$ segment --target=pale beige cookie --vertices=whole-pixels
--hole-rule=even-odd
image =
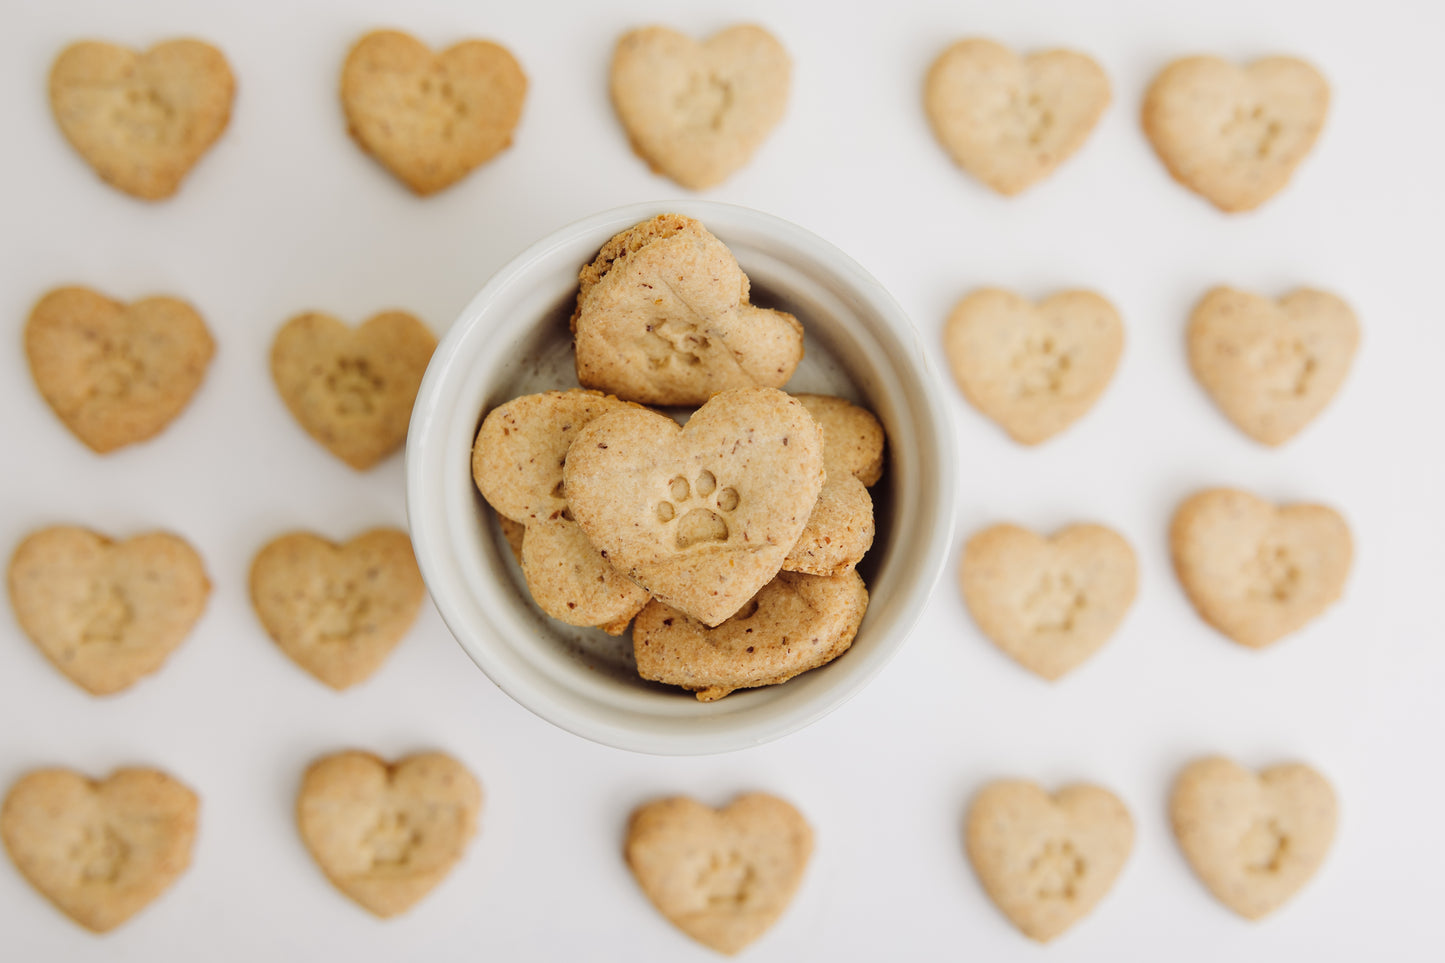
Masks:
[[[1213,488],[1190,497],[1176,511],[1171,528],[1171,551],[1175,570],[1194,607],[1205,621],[1242,645],[1261,648],[1302,627],[1340,597],[1352,560],[1352,537],[1342,516],[1322,505],[1297,504],[1278,507],[1243,491]]]
[[[579,274],[580,288],[573,320],[578,380],[585,387],[601,389],[626,400],[657,405],[701,405],[720,390],[751,386],[782,387],[803,357],[803,330],[796,318],[784,312],[754,307],[749,302],[750,283],[727,247],[695,220],[677,215],[662,215],[613,237]]]
[[[1210,291],[1193,310],[1188,331],[1189,360],[1195,376],[1221,410],[1242,432],[1267,445],[1280,445],[1295,435],[1329,403],[1348,373],[1360,336],[1358,321],[1348,305],[1332,294],[1300,288],[1276,300],[1220,286]]]
[[[1046,539],[1014,525],[1001,524],[974,534],[965,546],[958,576],[963,597],[980,630],[1014,660],[1045,679],[1056,680],[1096,652],[1115,632],[1135,598],[1137,587],[1137,562],[1129,543],[1112,530],[1098,525],[1074,525]]]
[[[422,197],[450,186],[509,146],[521,115],[528,80],[509,50],[489,41],[467,40],[436,54],[407,33],[391,30],[369,32],[353,46],[344,64],[341,81],[341,99],[352,138],[412,190]]]
[[[12,785],[0,810],[0,838],[20,874],[60,911],[85,928],[100,934],[121,925],[167,890],[189,867],[196,831],[199,800],[190,789],[158,770],[124,767],[100,782],[65,769],[46,769],[30,772]]]
[[[1169,806],[1172,828],[1180,846],[1199,879],[1226,906],[1248,919],[1261,919],[1292,897],[1318,870],[1331,846],[1337,821],[1337,803],[1329,782],[1312,768],[1299,763],[1276,766],[1255,774],[1222,757],[1211,757],[1193,761],[1177,778]]]
[[[1146,94],[1142,112],[1143,129],[1174,179],[1228,213],[1253,210],[1283,188],[1314,144],[1324,124],[1330,98],[1329,84],[1310,64],[1290,57],[1267,57],[1242,68],[1213,56],[1195,56],[1171,62],[1154,80]]]
[[[786,50],[770,33],[755,24],[730,27],[701,43],[660,25],[631,31],[618,40],[611,65],[610,86],[612,102],[635,152],[655,171],[692,190],[702,190],[723,182],[751,158],[786,112],[792,64]]]
[[[1123,323],[1114,307],[1104,298],[1089,291],[1066,291],[1036,304],[1003,289],[979,289],[957,304],[946,323],[943,344],[955,379],[967,400],[1019,442],[1032,445],[1047,440],[1083,416],[1105,390],[1118,364],[1124,341]]]
[[[660,913],[692,939],[721,953],[736,954],[763,935],[781,917],[797,891],[813,849],[813,832],[799,812],[783,799],[760,793],[743,794],[719,811],[685,797],[662,798],[638,807],[631,816],[625,847],[626,860],[641,889]]]
[[[49,95],[52,112],[65,138],[103,180],[130,195],[151,201],[173,196],[185,176],[228,125],[236,85],[224,55],[211,45],[191,38],[163,42],[141,54],[114,44],[90,41],[76,43],[63,50],[50,69]]]
[[[377,671],[415,620],[426,593],[407,533],[394,529],[373,529],[339,545],[309,533],[293,532],[271,541],[255,556],[249,573],[252,605],[269,635],[290,659],[325,684],[339,691],[366,680]]]
[[[877,419],[869,412],[837,397],[801,394],[794,396],[811,414],[824,433],[824,460],[827,477],[806,527],[784,561],[782,571],[825,576],[840,575],[852,569],[870,549],[876,532],[872,501],[866,489],[882,477],[884,433]]]
[[[437,342],[432,332],[412,315],[397,310],[379,313],[355,329],[326,314],[311,311],[292,318],[279,330],[271,349],[271,369],[276,388],[294,417],[312,437],[356,470],[368,469],[404,444],[415,396]]]
[[[123,690],[144,676],[158,671],[172,652],[183,642],[205,608],[211,587],[201,559],[184,540],[161,532],[139,535],[118,543],[102,535],[77,527],[59,526],[33,532],[17,548],[9,564],[8,583],[12,607],[22,629],[56,668],[89,692],[99,696]]]
[[[1020,57],[1006,47],[992,41],[974,38],[959,41],[943,52],[933,64],[925,81],[924,102],[935,136],[959,166],[1001,194],[1014,196],[1047,177],[1082,146],[1112,98],[1108,77],[1092,58],[1071,50],[1051,50]]]
[[[570,625],[603,627],[612,634],[619,634],[649,599],[648,593],[603,558],[571,516],[564,489],[563,466],[567,452],[581,428],[603,413],[632,406],[597,391],[576,390],[547,392],[519,397],[490,411],[484,420],[473,447],[472,468],[474,481],[484,497],[506,519],[525,527],[516,551],[532,598],[546,614]]]
[[[722,392],[696,411],[683,429],[667,416],[636,407],[605,413],[584,427],[567,454],[564,475],[567,498],[575,519],[608,561],[647,589],[657,599],[713,627],[730,617],[776,575],[810,516],[824,479],[822,432],[802,404],[775,388],[743,388]]]
[[[966,821],[966,851],[989,898],[1027,937],[1043,943],[1054,939],[1088,914],[1109,890],[1129,857],[1134,837],[1133,822],[1125,805],[1107,789],[1085,784],[1070,785],[1051,795],[1033,783],[1021,780],[1001,780],[985,786],[973,799]]]
[[[296,802],[297,825],[304,844],[332,884],[341,892],[378,917],[391,917],[407,911],[437,886],[460,860],[476,832],[483,790],[469,771],[452,757],[436,752],[416,754],[390,764],[367,752],[346,751],[318,759],[307,769]]]
[[[171,297],[151,297],[126,305],[82,287],[64,287],[49,292],[33,307],[25,328],[25,348],[30,369],[41,395],[70,430],[91,449],[103,453],[156,436],[184,409],[204,379],[215,345],[204,321],[190,305]]]
[[[783,572],[761,589],[742,609],[713,629],[660,602],[652,601],[637,617],[633,630],[634,653],[640,677],[696,691],[698,701],[713,702],[737,689],[780,683],[834,660],[850,647],[869,604],[866,586],[854,570],[830,577]]]

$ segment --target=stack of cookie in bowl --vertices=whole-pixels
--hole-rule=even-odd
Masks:
[[[708,702],[739,689],[779,683],[830,661],[848,649],[866,612],[869,594],[855,567],[874,542],[873,505],[867,489],[883,475],[884,431],[874,415],[842,398],[783,392],[803,354],[803,328],[792,314],[750,304],[750,282],[727,247],[693,218],[664,213],[618,234],[580,272],[576,306],[571,319],[578,387],[516,397],[485,413],[472,453],[472,475],[482,496],[499,514],[535,604],[551,618],[620,635],[631,624],[636,667],[643,678],[689,689]]]

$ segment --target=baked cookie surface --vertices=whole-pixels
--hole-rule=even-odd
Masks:
[[[1222,286],[1209,291],[1193,310],[1187,331],[1189,359],[1193,374],[1225,416],[1248,436],[1266,445],[1279,446],[1295,436],[1327,406],[1347,376],[1360,336],[1358,321],[1349,306],[1335,295],[1311,289],[1297,289],[1276,300]]]
[[[605,413],[585,426],[567,453],[564,478],[569,507],[579,525],[608,561],[663,602],[713,626],[736,612],[777,574],[812,512],[824,479],[822,432],[802,404],[775,388],[744,388],[722,392],[693,414],[683,429],[666,416],[638,407]]]
[[[882,477],[885,436],[881,425],[871,413],[841,398],[821,395],[801,394],[793,396],[808,410],[823,432],[826,479],[807,524],[783,563],[783,571],[825,576],[840,575],[854,568],[872,546],[876,530],[872,500],[867,489]]]
[[[983,633],[1019,664],[1046,679],[1057,680],[1096,652],[1116,632],[1137,593],[1138,565],[1129,543],[1112,530],[1098,525],[1073,525],[1046,539],[1014,525],[995,525],[972,536],[966,543],[959,571],[959,583],[968,609]]]
[[[1174,568],[1192,604],[1205,621],[1235,641],[1252,648],[1262,648],[1304,627],[1340,597],[1353,559],[1353,540],[1345,520],[1330,507],[1308,504],[1275,505],[1246,492],[1213,488],[1190,497],[1176,510],[1169,534]]]
[[[1170,819],[1177,841],[1198,878],[1226,907],[1249,919],[1263,918],[1291,898],[1320,868],[1333,841],[1337,820],[1337,802],[1330,782],[1310,767],[1297,763],[1271,767],[1257,774],[1221,757],[1207,757],[1189,764],[1177,778],[1170,801]]]
[[[414,401],[437,341],[428,328],[407,312],[387,311],[376,315],[354,329],[324,312],[308,312],[292,318],[278,332],[272,345],[270,360],[273,381],[289,411],[306,432],[357,471],[371,467],[404,445]]]
[[[159,671],[170,655],[186,638],[205,609],[211,587],[202,560],[190,545],[175,535],[153,531],[118,542],[81,527],[59,526],[36,531],[21,542],[11,558],[7,577],[12,608],[22,629],[55,667],[92,695],[107,695],[127,688],[144,676]]]
[[[869,605],[867,589],[855,570],[831,577],[782,572],[731,617],[712,628],[660,602],[650,602],[637,617],[632,633],[638,673],[644,678],[694,690],[700,702],[716,701],[737,689],[780,683],[836,659],[850,647]]]
[[[613,105],[636,153],[654,169],[686,188],[700,190],[720,184],[750,159],[784,115],[789,94],[791,62],[786,50],[770,33],[755,24],[728,28],[701,43],[667,28],[654,26],[629,32],[617,42],[611,66],[610,88]]]
[[[250,595],[255,612],[275,644],[295,663],[332,689],[342,690],[367,680],[378,670],[414,622],[427,593],[405,531],[375,528],[339,545],[311,533],[293,532],[272,540],[257,553],[250,570]]]
[[[989,898],[1026,936],[1040,942],[1050,942],[1089,913],[1111,888],[1133,849],[1134,830],[1132,818],[1123,803],[1109,791],[1093,785],[1074,784],[1050,795],[1031,781],[1003,780],[988,784],[974,797],[966,819],[966,852]]]
[[[760,937],[779,920],[798,890],[813,848],[813,832],[800,813],[788,802],[767,794],[749,792],[718,811],[686,797],[662,798],[636,808],[629,822],[625,847],[626,861],[643,892],[661,914],[691,938],[721,953],[736,954]]]
[[[352,138],[419,196],[429,195],[450,186],[509,146],[526,98],[527,78],[509,50],[491,41],[467,40],[436,53],[408,34],[393,29],[370,32],[355,43],[344,64],[341,80],[341,99]]]
[[[30,370],[42,397],[70,431],[95,452],[103,454],[157,436],[184,410],[203,381],[216,347],[203,318],[189,304],[171,297],[149,297],[126,305],[84,287],[64,287],[49,292],[34,306],[25,326],[24,343]]]
[[[1014,196],[1044,179],[1083,145],[1111,99],[1109,80],[1101,67],[1087,55],[1070,50],[1051,50],[1020,57],[1004,46],[988,40],[975,38],[958,41],[934,61],[925,81],[924,103],[935,136],[959,166],[1002,195]]]
[[[1141,111],[1144,131],[1173,178],[1223,211],[1232,213],[1254,210],[1282,189],[1313,147],[1323,127],[1330,100],[1329,84],[1312,65],[1292,57],[1268,57],[1242,67],[1213,56],[1194,56],[1172,62],[1151,82]]]
[[[92,932],[103,933],[118,927],[165,892],[189,867],[197,826],[199,799],[193,791],[161,771],[144,768],[121,768],[104,780],[93,780],[69,770],[56,768],[33,771],[13,783],[0,807],[0,838],[20,874],[65,915]]]
[[[625,400],[652,405],[701,405],[721,390],[751,386],[780,387],[787,382],[803,356],[803,328],[789,313],[752,306],[749,300],[750,282],[727,247],[695,220],[677,215],[661,215],[614,236],[579,274],[579,296],[572,320],[578,381],[582,386],[605,391]]]
[[[196,39],[179,39],[161,43],[142,54],[110,43],[87,41],[73,44],[60,53],[52,66],[49,78],[50,107],[65,138],[103,180],[130,195],[150,201],[172,197],[189,171],[228,126],[236,84],[226,59],[217,48]]]
[[[599,415],[632,406],[599,392],[578,389],[521,396],[493,409],[483,421],[473,448],[472,477],[482,495],[505,519],[524,528],[515,550],[532,598],[545,614],[571,625],[601,627],[610,634],[619,634],[649,599],[647,592],[609,564],[571,516],[562,473],[567,451],[582,428]]]
[[[957,385],[973,406],[1001,426],[1016,442],[1032,445],[1047,440],[1080,419],[1101,396],[1115,372],[1124,345],[1123,323],[1112,303],[1089,291],[1066,291],[1035,303],[1003,289],[979,289],[956,304],[945,325],[944,348]]]
[[[296,801],[296,823],[305,846],[335,888],[375,915],[386,919],[407,911],[432,891],[460,861],[476,832],[483,791],[473,775],[454,758],[439,752],[420,753],[389,763],[367,752],[345,751],[318,759],[306,771]]]

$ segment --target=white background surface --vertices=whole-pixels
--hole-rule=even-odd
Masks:
[[[110,699],[91,698],[48,666],[9,618],[0,618],[0,785],[44,764],[100,773],[136,762],[168,769],[204,798],[193,868],[147,911],[104,939],[71,925],[0,863],[0,960],[499,959],[713,959],[655,915],[619,858],[626,813],[643,799],[681,791],[715,804],[754,787],[789,797],[815,826],[818,848],[795,904],[748,959],[1439,960],[1442,711],[1440,362],[1445,346],[1436,293],[1442,253],[1440,7],[1423,3],[885,3],[679,5],[674,3],[254,2],[223,7],[179,1],[10,3],[0,33],[0,112],[7,133],[0,207],[0,547],[45,524],[78,523],[120,535],[162,526],[186,536],[204,555],[215,589],[203,620],[161,673]],[[1033,295],[1084,285],[1111,297],[1127,322],[1127,352],[1111,388],[1084,422],[1034,451],[1015,446],[946,387],[963,455],[957,538],[1002,519],[1043,529],[1094,519],[1122,530],[1142,560],[1141,596],[1118,636],[1084,667],[1052,686],[1013,665],[974,630],[954,590],[954,559],[910,643],[869,689],[825,720],[776,744],[716,758],[656,759],[590,745],[527,714],[474,669],[431,609],[370,683],[338,696],[295,667],[265,638],[246,601],[246,569],[262,543],[295,526],[342,538],[378,523],[404,524],[401,458],[360,476],[312,443],[292,421],[271,387],[265,358],[275,329],[293,314],[316,307],[354,323],[385,307],[406,307],[441,332],[491,273],[530,242],[572,219],[619,204],[678,195],[630,153],[605,96],[610,46],[624,29],[659,21],[699,35],[748,18],[767,24],[795,57],[794,87],[786,119],[750,165],[710,196],[791,218],[851,253],[894,293],[932,344],[951,305],[972,287],[996,283]],[[436,747],[465,760],[487,790],[481,833],[451,877],[405,918],[377,922],[330,888],[293,830],[293,792],[311,758],[350,745],[390,756]],[[81,282],[123,299],[168,292],[194,302],[217,335],[218,355],[193,405],[157,440],[101,459],[73,440],[39,399],[24,365],[20,333],[29,308],[50,287]],[[184,33],[210,39],[226,52],[240,83],[231,127],[173,200],[150,206],[105,187],[66,146],[47,112],[45,73],[64,44],[88,36],[141,46]],[[514,147],[457,186],[427,201],[413,197],[347,139],[335,89],[348,45],[368,28],[397,25],[435,46],[484,35],[511,48],[532,84]],[[1324,70],[1336,94],[1324,136],[1289,188],[1257,213],[1227,218],[1169,180],[1137,127],[1145,85],[1169,59],[1198,51],[1245,59],[1280,51],[1305,56]],[[1261,653],[1235,646],[1197,620],[1168,568],[1167,519],[1183,496],[1216,483],[1339,507],[1356,533],[1357,558],[1344,601],[1304,631]],[[955,169],[932,139],[919,104],[923,71],[947,42],[976,33],[1022,48],[1073,45],[1102,62],[1116,99],[1082,153],[1021,199],[999,199]],[[1276,294],[1303,283],[1337,291],[1358,309],[1365,337],[1351,377],[1324,417],[1280,451],[1258,447],[1223,421],[1188,374],[1181,331],[1194,300],[1218,282]],[[1165,805],[1172,775],[1194,756],[1219,751],[1252,766],[1301,758],[1330,776],[1343,803],[1339,838],[1319,877],[1273,918],[1251,925],[1221,908],[1193,878],[1168,833]],[[1125,799],[1137,822],[1136,849],[1112,892],[1090,917],[1046,950],[1026,942],[988,903],[962,855],[960,825],[971,793],[998,776],[1102,783]]]

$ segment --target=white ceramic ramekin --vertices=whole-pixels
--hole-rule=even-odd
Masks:
[[[943,568],[953,534],[956,463],[946,405],[915,329],[892,297],[852,259],[833,246],[792,223],[748,208],[693,200],[634,205],[601,213],[553,232],[503,267],[468,305],[437,349],[423,381],[410,424],[406,461],[408,515],[418,563],[439,611],[462,647],[498,686],[534,713],[575,734],[612,746],[657,754],[703,754],[757,745],[809,725],[855,694],[877,673],[908,636]],[[615,233],[665,211],[693,216],[728,245],[753,282],[753,303],[790,310],[804,323],[806,357],[787,390],[845,395],[875,412],[887,432],[887,467],[873,494],[879,534],[861,569],[872,598],[852,648],[833,663],[779,685],[739,691],[715,703],[701,704],[687,692],[642,681],[631,667],[631,638],[611,639],[597,630],[577,629],[548,619],[532,603],[492,514],[473,486],[470,469],[471,446],[485,412],[519,394],[576,386],[567,321],[576,295],[578,269]]]

